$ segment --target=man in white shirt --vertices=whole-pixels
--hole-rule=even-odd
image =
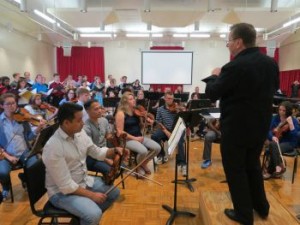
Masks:
[[[120,191],[116,188],[107,194],[104,194],[112,187],[105,184],[101,178],[88,176],[86,162],[86,158],[88,155],[98,160],[104,160],[105,157],[111,158],[118,154],[122,154],[122,148],[113,148],[109,149],[105,147],[100,148],[96,146],[82,128],[84,124],[82,119],[83,115],[82,110],[82,106],[72,103],[65,103],[60,108],[57,116],[60,126],[58,129],[45,145],[42,157],[44,163],[46,167],[46,186],[50,202],[55,206],[63,209],[80,218],[80,225],[98,225],[100,221],[103,212],[118,198]]]

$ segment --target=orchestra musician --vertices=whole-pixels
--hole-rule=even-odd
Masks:
[[[155,156],[159,153],[160,149],[160,145],[154,141],[147,137],[142,136],[141,130],[144,126],[143,119],[146,119],[138,116],[135,112],[136,102],[133,93],[129,92],[125,92],[122,96],[115,116],[115,120],[117,135],[118,137],[125,132],[127,133],[126,148],[132,151],[137,153],[137,163],[139,163],[145,159],[148,153],[148,149],[156,151]],[[147,165],[150,159],[144,162],[137,170],[139,174],[143,175],[147,174],[151,174],[151,172]],[[150,122],[154,122],[148,120]]]
[[[263,166],[264,169],[263,174],[264,179],[275,178],[279,178],[285,171],[285,163],[282,158],[282,153],[293,152],[295,147],[297,146],[297,133],[299,129],[299,125],[297,119],[292,116],[292,112],[293,106],[289,101],[285,101],[280,104],[278,110],[278,114],[274,116],[271,123],[270,130],[268,136],[268,152],[266,152],[268,158],[270,159],[267,160],[268,164]]]
[[[68,89],[66,93],[64,98],[59,102],[59,106],[60,106],[65,103],[67,102],[71,102],[75,103],[79,100],[76,97],[75,89]]]
[[[84,122],[84,129],[88,136],[92,139],[93,143],[99,147],[107,147],[106,137],[111,134],[111,129],[109,125],[108,120],[104,117],[102,117],[102,108],[100,104],[97,100],[89,100],[83,105],[88,115],[88,119]],[[108,174],[111,168],[112,163],[113,163],[111,159],[106,158],[102,161],[99,161],[89,156],[88,156],[86,161],[88,170],[92,171],[96,171],[101,173],[104,175]]]
[[[235,58],[221,68],[217,68],[213,70],[212,75],[202,80],[207,83],[205,93],[208,98],[213,102],[220,99],[221,119],[220,117],[221,131],[221,152],[223,165],[230,192],[233,205],[233,209],[225,209],[224,213],[230,219],[245,225],[253,225],[253,209],[257,212],[260,217],[265,218],[269,215],[269,204],[265,194],[264,183],[261,171],[260,157],[270,124],[272,116],[272,110],[273,96],[279,86],[279,69],[277,64],[274,60],[262,53],[256,45],[256,31],[253,25],[245,23],[238,23],[230,27],[230,31],[226,45],[231,55]]]
[[[4,93],[0,98],[0,105],[4,112],[0,116],[0,148],[2,153],[1,157],[5,159],[0,160],[0,181],[2,185],[2,196],[5,201],[10,197],[9,189],[10,191],[10,172],[13,166],[20,165],[21,167],[24,163],[26,158],[29,154],[30,148],[31,147],[29,142],[35,139],[36,135],[46,126],[43,120],[40,121],[39,124],[33,132],[28,122],[24,122],[20,123],[16,121],[15,114],[17,108],[16,97],[11,93]],[[27,163],[31,163],[30,164],[34,162],[36,158],[32,157],[31,161]],[[25,187],[23,179],[22,181],[23,187]],[[23,175],[18,178],[22,179]]]
[[[54,206],[65,210],[78,217],[81,225],[98,225],[104,211],[108,209],[119,196],[120,192],[118,188],[114,188],[110,193],[104,194],[112,187],[105,184],[101,177],[93,177],[88,175],[86,163],[86,157],[90,156],[98,160],[104,160],[106,157],[111,158],[118,154],[123,155],[123,148],[111,148],[109,149],[105,147],[101,148],[95,145],[83,129],[83,107],[74,103],[65,103],[59,108],[58,117],[59,127],[54,134],[45,145],[42,156],[43,161],[46,167],[46,186],[49,200]]]
[[[173,127],[177,121],[175,121],[175,118],[177,113],[176,106],[174,107],[175,103],[174,102],[174,96],[172,92],[168,91],[166,91],[164,95],[165,105],[162,106],[157,109],[156,117],[156,121],[157,121],[163,125],[162,127],[157,129],[152,135],[151,138],[155,141],[160,144],[162,140],[163,142],[168,140]],[[178,152],[177,163],[181,168],[182,175],[186,176],[186,160],[184,146],[184,142],[185,132],[184,132],[178,143]],[[168,159],[164,150],[162,146],[159,153],[157,157],[157,164],[160,164],[165,162],[169,160]]]
[[[211,155],[212,143],[218,140],[220,140],[221,136],[220,128],[219,119],[210,119],[207,124],[207,131],[204,138],[204,144],[203,157],[202,155],[203,161],[200,168],[205,169],[211,165],[212,163],[211,159]]]

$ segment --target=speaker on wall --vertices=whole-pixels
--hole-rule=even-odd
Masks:
[[[71,51],[72,47],[63,47],[63,56],[68,57],[72,56],[71,55]]]

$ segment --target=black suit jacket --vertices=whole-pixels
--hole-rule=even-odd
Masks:
[[[269,57],[261,53],[258,48],[247,48],[238,54],[233,60],[222,67],[220,76],[213,75],[203,80],[207,83],[205,94],[213,101],[220,99],[221,117],[221,126],[222,138],[226,139],[237,144],[241,146],[259,141],[265,140],[269,127],[272,115],[272,104],[274,94],[279,87],[279,69],[277,63]]]

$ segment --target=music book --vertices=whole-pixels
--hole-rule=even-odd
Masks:
[[[19,92],[19,96],[25,98],[27,100],[29,100],[33,94],[32,91],[26,90],[28,89],[23,89],[23,90]]]
[[[169,146],[168,150],[168,154],[171,155],[172,155],[182,135],[186,128],[185,124],[182,118],[180,117],[179,117],[176,124],[168,141],[168,146]]]
[[[42,94],[48,96],[52,93],[53,89],[52,87],[51,89],[50,89],[46,92],[39,92]]]
[[[218,119],[220,118],[221,113],[209,113],[213,118]]]

